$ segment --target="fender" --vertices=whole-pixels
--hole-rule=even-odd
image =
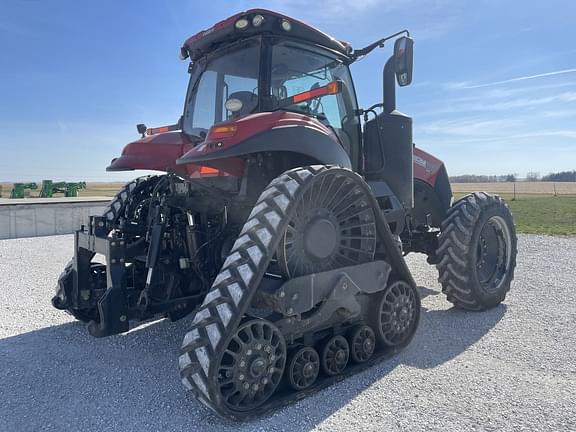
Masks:
[[[219,140],[211,138],[209,133],[207,140],[193,148],[176,161],[177,165],[192,164],[198,164],[209,161],[216,161],[209,165],[217,166],[217,160],[222,160],[244,156],[251,154],[265,152],[291,152],[307,156],[322,164],[331,164],[351,168],[350,158],[339,142],[332,130],[317,121],[298,114],[282,112],[260,113],[266,118],[249,117],[236,122],[221,123],[220,125],[238,125],[238,135],[233,137],[225,137]]]
[[[419,223],[424,224],[426,220],[426,215],[430,213],[432,220],[432,226],[439,227],[452,203],[452,192],[447,172],[444,163],[430,154],[414,146],[413,160],[414,172],[414,196],[415,200],[414,205],[413,214],[415,218]]]
[[[184,167],[180,167],[175,164],[176,159],[192,147],[192,144],[185,134],[178,132],[169,132],[156,135],[148,136],[127,144],[123,150],[121,156],[112,160],[106,171],[123,171],[139,169],[165,171],[172,171],[182,175],[189,174]]]
[[[211,172],[207,174],[202,172],[201,166],[191,164],[183,166],[176,164],[176,160],[192,148],[193,144],[189,138],[182,132],[169,132],[145,137],[130,143],[125,146],[120,157],[114,158],[106,169],[108,171],[151,170],[169,172],[173,172],[181,176],[189,176],[193,177],[202,176],[241,176],[244,170],[242,160],[229,159],[219,164],[220,171],[216,173]]]

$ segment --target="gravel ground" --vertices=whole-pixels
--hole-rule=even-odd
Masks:
[[[506,304],[485,313],[470,313],[454,310],[439,292],[435,269],[427,265],[422,256],[410,256],[409,263],[419,284],[423,300],[423,316],[416,338],[403,353],[364,372],[260,420],[238,425],[222,420],[209,412],[185,393],[177,374],[177,358],[180,344],[188,324],[187,319],[174,323],[160,321],[121,335],[100,339],[89,338],[82,325],[72,322],[69,316],[52,308],[49,302],[57,276],[72,253],[72,236],[42,238],[0,241],[0,431],[142,431],[273,431],[288,430],[361,431],[432,430],[444,431],[499,430],[576,431],[576,300],[575,279],[576,239],[533,236],[520,236],[517,276]]]

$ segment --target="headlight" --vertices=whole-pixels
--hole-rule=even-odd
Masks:
[[[281,23],[282,28],[286,31],[290,31],[291,29],[291,24],[289,20],[283,19]]]

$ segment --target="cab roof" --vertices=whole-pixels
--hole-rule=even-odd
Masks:
[[[351,45],[345,42],[339,41],[315,28],[302,22],[281,14],[264,9],[253,9],[233,15],[211,27],[192,36],[185,41],[181,49],[181,59],[189,57],[193,61],[224,45],[246,37],[261,34],[266,34],[289,38],[298,39],[305,42],[325,47],[349,58],[352,51]],[[260,21],[259,25],[255,25],[256,21]]]

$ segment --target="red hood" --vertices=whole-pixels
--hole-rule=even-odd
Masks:
[[[106,171],[120,171],[140,169],[164,171],[172,171],[182,175],[190,174],[189,170],[184,167],[176,165],[176,160],[192,147],[192,144],[186,135],[180,132],[170,132],[146,137],[130,143],[125,146],[120,157],[112,160],[111,164],[107,167]]]

